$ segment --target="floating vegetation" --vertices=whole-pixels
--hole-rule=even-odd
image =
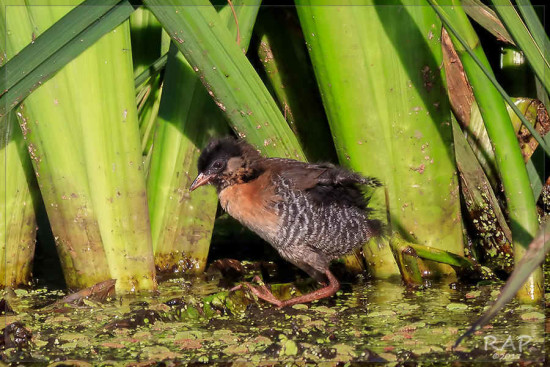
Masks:
[[[486,282],[454,289],[446,285],[417,290],[386,281],[359,281],[354,284],[345,284],[335,297],[310,304],[278,309],[256,300],[252,294],[241,290],[232,292],[218,285],[228,281],[219,273],[210,272],[201,278],[170,280],[160,284],[158,296],[137,296],[108,298],[103,302],[91,299],[59,305],[65,294],[44,289],[30,291],[18,290],[7,297],[12,310],[5,314],[4,343],[0,345],[0,355],[3,362],[48,363],[64,361],[73,365],[102,361],[103,365],[140,362],[149,365],[162,361],[173,364],[232,362],[247,362],[256,365],[277,363],[312,364],[328,362],[332,365],[359,362],[395,362],[450,363],[454,361],[492,361],[496,359],[512,361],[542,361],[544,357],[545,311],[534,306],[520,305],[515,301],[489,324],[455,350],[451,349],[456,339],[498,294],[501,282]],[[238,269],[244,269],[243,279],[248,279],[258,264],[244,264]],[[288,287],[281,285],[273,289],[288,292]]]

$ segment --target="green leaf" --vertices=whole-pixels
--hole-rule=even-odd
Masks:
[[[168,53],[161,56],[141,72],[135,79],[135,86],[136,88],[142,85],[146,80],[155,75],[160,71],[164,69],[166,65],[168,57]]]
[[[114,7],[121,0],[106,0],[99,4],[92,0],[87,0],[64,17],[59,21],[53,24],[48,31],[48,35],[39,37],[10,60],[10,65],[16,65],[18,67],[6,68],[0,82],[0,90],[6,90],[11,88],[43,62],[43,60],[49,58],[68,42],[95,22],[99,18],[104,15]],[[6,26],[4,21],[1,26]],[[4,6],[11,6],[8,3]]]
[[[144,0],[145,4],[155,15],[194,70],[219,108],[223,111],[231,126],[238,134],[269,156],[284,156],[292,158],[303,159],[304,155],[297,139],[288,126],[275,102],[242,51],[236,44],[234,38],[227,30],[226,24],[222,21],[213,6],[206,0],[191,0],[186,2],[186,6],[182,6],[178,0]]]
[[[508,273],[512,272],[512,234],[489,181],[454,117],[452,121],[453,127],[454,144],[457,166],[460,174],[462,195],[464,199],[463,211],[469,216],[471,223],[476,230],[479,242],[487,255],[485,259],[485,264],[493,269],[497,268]]]
[[[313,162],[323,161],[336,163],[337,159],[328,123],[324,110],[315,78],[310,63],[303,35],[300,31],[296,15],[291,9],[283,8],[266,7],[260,11],[254,31],[258,40],[257,45],[258,62],[263,72],[263,77],[279,104],[291,128],[297,135],[309,160]]]
[[[529,0],[516,0],[517,7],[520,11],[530,32],[533,37],[535,44],[541,49],[543,56],[548,54],[550,51],[550,41],[544,27],[541,22]]]
[[[110,0],[104,4],[99,5],[93,0],[87,0],[69,13],[61,20],[38,37],[0,69],[0,89],[3,93],[0,97],[0,116],[3,116],[13,108],[35,89],[45,82],[64,66],[89,47],[105,34],[112,30],[130,16],[134,9],[127,0],[117,2]],[[2,33],[7,31],[0,29]]]
[[[500,40],[515,45],[513,40],[494,11],[479,0],[462,0],[462,4],[465,12],[476,22]]]
[[[452,41],[461,60],[477,101],[487,131],[494,149],[497,165],[504,188],[510,217],[514,248],[514,256],[516,263],[521,259],[522,255],[536,232],[538,224],[534,198],[525,165],[513,127],[502,97],[504,96],[510,106],[541,145],[549,149],[536,130],[530,125],[522,114],[496,81],[491,71],[486,57],[479,43],[477,36],[472,27],[460,4],[456,0],[443,1],[429,0],[435,10],[450,32]],[[541,298],[542,271],[538,271],[531,279],[531,283],[523,288],[520,299],[527,302]],[[486,82],[488,77],[492,83]]]
[[[10,287],[14,288],[20,285],[28,286],[31,279],[32,264],[35,246],[37,225],[35,211],[38,198],[38,188],[34,177],[34,173],[25,142],[14,112],[10,112],[7,116],[0,118],[0,161],[3,167],[0,171],[0,288]]]
[[[517,7],[518,7],[536,44],[541,50],[543,55],[549,55],[550,51],[550,41],[547,34],[536,13],[535,10],[528,0],[516,0]],[[537,98],[543,102],[547,111],[550,111],[550,102],[548,94],[545,89],[545,87],[539,78],[536,79]],[[544,8],[544,5],[538,7]]]
[[[473,30],[465,32],[463,29],[460,33],[455,27],[458,24],[454,18],[450,17],[448,12],[451,11],[451,7],[441,7],[440,3],[444,1],[428,0],[432,5],[440,17],[442,21],[456,40],[455,46],[459,52],[463,53],[465,52],[469,54],[473,63],[477,64],[481,72],[485,75],[507,103],[513,110],[544,150],[550,157],[550,146],[544,141],[540,135],[528,121],[521,112],[515,105],[510,97],[498,82],[491,71],[484,55],[482,60],[472,48],[475,45],[479,45],[479,41]],[[484,93],[478,93],[481,95]]]
[[[427,3],[416,2],[410,6],[396,0],[382,5],[377,1],[348,1],[335,6],[327,6],[331,1],[298,1],[297,9],[341,164],[370,176],[378,177],[384,185],[383,189],[376,189],[370,203],[378,217],[384,219],[388,209],[392,228],[399,232],[405,239],[462,254],[463,246],[456,168],[451,143],[450,110],[446,96],[441,94],[442,80],[439,70],[442,61],[439,37],[441,25],[436,15]],[[363,248],[367,261],[375,276],[383,277],[399,274],[388,243],[371,243]],[[434,266],[434,272],[450,274],[454,271],[449,266]],[[403,42],[404,33],[407,41]]]
[[[16,112],[36,174],[62,265],[67,285],[72,288],[84,288],[107,279],[117,279],[117,291],[128,292],[154,289],[156,285],[145,185],[140,145],[128,22],[124,22],[103,37],[96,43],[69,63],[51,79],[44,83],[21,103]],[[42,33],[74,7],[68,6],[24,6],[24,0],[20,0],[20,6],[0,8],[10,33],[6,39],[6,55],[10,58],[32,41],[30,29]]]
[[[197,162],[200,151],[211,138],[227,134],[229,130],[221,112],[214,103],[193,69],[178,50],[173,42],[168,55],[163,94],[161,101],[147,185],[156,268],[160,271],[169,273],[178,272],[194,273],[201,272],[205,269],[214,222],[218,205],[217,195],[212,187],[205,187],[190,193],[188,189],[197,174]],[[233,4],[238,18],[241,35],[241,47],[247,48],[259,5],[258,0],[234,0]],[[226,6],[220,10],[220,17],[233,36],[237,34],[236,23],[230,8]],[[236,44],[232,36],[230,42]]]
[[[167,48],[163,49],[164,45],[162,41],[163,37],[169,39],[163,30],[159,22],[149,10],[144,7],[140,7],[130,15],[130,31],[132,47],[132,59],[134,70],[134,75],[139,75],[146,68],[163,54],[167,53]]]
[[[550,220],[547,220],[540,228],[537,235],[530,244],[521,261],[515,265],[516,267],[500,293],[494,304],[462,335],[458,338],[454,346],[457,347],[463,339],[467,337],[486,324],[511,300],[525,283],[534,271],[544,262],[546,254],[550,252]]]

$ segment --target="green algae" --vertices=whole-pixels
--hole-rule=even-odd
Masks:
[[[280,355],[285,356],[294,356],[298,354],[298,346],[294,340],[288,339],[284,338],[282,338],[281,343]]]
[[[446,306],[447,310],[456,311],[460,311],[464,310],[468,308],[468,305],[463,303],[459,303],[457,302],[455,303],[450,303]]]
[[[57,291],[50,293],[46,290],[18,292],[9,303],[16,305],[16,310],[3,316],[6,323],[21,322],[32,334],[32,338],[25,348],[4,348],[0,350],[1,361],[46,364],[67,359],[74,365],[98,364],[109,365],[154,364],[161,361],[177,365],[231,362],[241,365],[340,365],[364,362],[381,362],[404,363],[410,361],[426,364],[503,360],[541,362],[544,358],[545,312],[536,306],[521,306],[514,301],[488,325],[454,351],[450,349],[456,339],[494,298],[501,284],[495,282],[452,288],[437,285],[421,290],[411,290],[398,283],[379,281],[359,281],[354,284],[344,284],[338,296],[305,305],[298,305],[280,310],[257,300],[249,293],[242,290],[231,292],[219,287],[220,277],[170,280],[160,284],[158,294],[109,299],[104,302],[90,302],[53,308],[44,303],[48,299],[52,303],[66,295]],[[521,352],[503,349],[498,351],[485,347],[485,337],[495,338],[494,346],[501,347],[511,335],[517,349],[517,338],[523,335],[529,336],[531,342]]]

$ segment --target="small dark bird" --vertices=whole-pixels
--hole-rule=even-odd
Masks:
[[[304,271],[325,286],[316,291],[284,301],[278,300],[265,285],[255,286],[244,283],[256,296],[279,307],[309,302],[334,295],[341,286],[329,269],[330,261],[340,257],[365,243],[371,237],[380,235],[382,231],[382,222],[368,218],[367,202],[361,190],[361,186],[380,187],[379,181],[330,164],[312,164],[289,159],[262,157],[255,148],[244,141],[231,138],[211,140],[198,159],[198,175],[190,187],[191,191],[205,184],[211,184],[216,187],[221,205],[228,213],[272,245],[282,257]]]

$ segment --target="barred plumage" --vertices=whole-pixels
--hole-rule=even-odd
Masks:
[[[329,285],[312,293],[282,302],[276,299],[267,288],[247,285],[258,297],[280,306],[310,301],[335,294],[340,284],[330,272],[328,268],[330,261],[343,255],[364,244],[368,239],[381,233],[382,225],[380,221],[369,218],[368,202],[360,187],[367,186],[376,187],[381,185],[378,181],[330,164],[314,164],[279,158],[262,158],[253,147],[243,141],[227,138],[212,141],[202,153],[199,159],[199,175],[191,187],[193,189],[205,184],[216,185],[222,207],[230,214],[274,246],[283,258],[305,271],[321,283]]]
[[[283,199],[277,203],[277,214],[280,218],[280,226],[274,237],[268,241],[279,251],[283,258],[302,268],[302,263],[306,262],[310,266],[305,270],[311,276],[320,281],[324,281],[324,273],[330,261],[340,257],[366,242],[369,238],[379,234],[380,223],[372,219],[368,219],[365,210],[356,206],[344,205],[339,202],[317,202],[305,191],[294,190],[290,182],[285,178],[277,177],[277,194]],[[310,262],[307,258],[312,251],[316,254]]]

